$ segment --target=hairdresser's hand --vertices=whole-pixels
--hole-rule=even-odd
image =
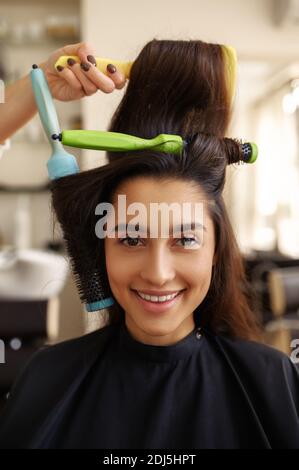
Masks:
[[[45,74],[53,97],[62,101],[67,101],[76,100],[85,96],[89,96],[100,90],[106,93],[110,93],[116,89],[120,89],[125,86],[126,80],[123,74],[118,69],[114,73],[108,72],[108,76],[98,70],[93,63],[93,59],[95,56],[95,52],[92,46],[84,42],[66,46],[57,50],[51,54],[47,61],[39,65],[43,70]],[[70,64],[66,67],[56,70],[54,66],[56,62],[61,55],[74,55],[79,56],[81,60],[81,64]]]

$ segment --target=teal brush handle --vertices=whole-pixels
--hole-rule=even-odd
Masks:
[[[92,312],[100,310],[105,309],[115,304],[114,298],[112,297],[108,297],[108,298],[87,304],[86,303],[86,308],[87,312]]]
[[[161,134],[151,139],[146,139],[122,133],[101,131],[85,130],[63,130],[59,137],[64,145],[88,149],[107,150],[116,152],[131,151],[147,149],[151,149],[168,153],[180,153],[183,148],[184,142],[181,136],[166,134]]]
[[[79,172],[79,168],[75,157],[65,151],[61,143],[52,139],[52,135],[60,132],[60,128],[54,104],[48,85],[47,81],[42,70],[35,65],[33,65],[30,75],[36,103],[41,121],[47,137],[52,149],[52,155],[47,164],[48,171],[50,179],[54,179]]]
[[[60,128],[56,112],[50,91],[46,80],[43,71],[39,68],[34,67],[30,73],[32,85],[35,97],[36,104],[38,108],[40,118],[47,137],[50,144],[53,150],[60,147],[51,138],[52,134],[55,133],[60,132]]]

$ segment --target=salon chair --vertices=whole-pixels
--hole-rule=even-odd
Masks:
[[[265,325],[266,336],[277,344],[279,348],[289,355],[292,349],[291,344],[293,340],[299,340],[299,266],[292,266],[294,267],[276,268],[268,272],[268,282],[270,305],[273,316],[271,320]]]
[[[38,349],[42,347],[45,342],[49,343],[54,342],[58,335],[59,323],[59,300],[57,296],[52,298],[41,300],[24,300],[0,299],[0,336],[1,340],[0,359],[0,414],[1,408],[5,402],[5,398],[17,376]]]
[[[299,338],[299,259],[290,258],[278,252],[268,252],[256,251],[244,260],[247,277],[255,295],[254,302],[255,309],[258,313],[264,328],[265,337],[265,341],[269,344],[289,354],[291,341]]]

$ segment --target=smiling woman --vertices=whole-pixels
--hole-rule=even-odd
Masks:
[[[115,297],[125,312],[126,323],[133,337],[147,344],[166,345],[173,344],[182,339],[195,328],[193,312],[206,296],[210,286],[215,248],[214,226],[207,212],[203,218],[208,228],[203,238],[202,229],[191,230],[178,234],[171,232],[171,237],[141,238],[143,237],[105,238],[106,265],[109,283]],[[203,204],[201,192],[187,182],[176,180],[167,180],[162,183],[145,177],[126,182],[118,188],[117,193],[125,194],[127,203],[131,204],[138,199],[149,212],[152,202],[172,204],[176,203],[179,207],[188,201],[194,204]],[[162,215],[161,226],[165,222]],[[171,299],[163,298],[171,294]],[[119,207],[116,201],[116,213]]]
[[[86,302],[94,291],[103,299],[114,298],[114,304],[107,308],[107,326],[85,336],[45,348],[34,357],[15,385],[0,424],[0,447],[27,448],[169,449],[236,448],[299,448],[299,373],[287,356],[258,342],[260,331],[254,310],[242,260],[222,197],[227,165],[244,160],[240,142],[225,137],[231,111],[233,77],[227,73],[226,47],[197,41],[152,41],[145,45],[132,67],[128,87],[108,130],[149,138],[165,132],[180,135],[189,142],[180,155],[152,150],[108,153],[108,165],[52,181],[53,207],[63,230],[81,299]],[[166,236],[146,237],[151,203],[202,205],[202,228],[195,227],[195,211],[189,213],[189,227]],[[127,204],[141,203],[144,210],[139,221],[144,233],[135,235],[127,228],[135,223],[128,212],[118,229],[120,237],[98,238],[95,229],[98,219],[95,209],[100,202],[110,203],[118,214],[120,195],[126,196]]]

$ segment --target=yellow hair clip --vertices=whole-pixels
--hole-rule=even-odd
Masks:
[[[233,103],[236,91],[237,75],[237,56],[236,51],[232,46],[222,45],[222,49],[224,53],[224,57],[226,65],[225,69],[226,73],[226,81],[231,103]]]

